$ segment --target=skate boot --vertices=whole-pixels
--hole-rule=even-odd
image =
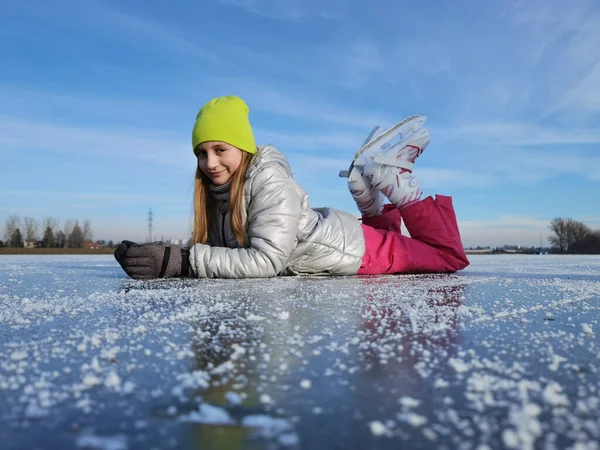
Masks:
[[[412,140],[416,140],[425,133],[428,137],[428,132],[422,127],[426,120],[424,116],[415,115],[405,119],[384,132],[380,127],[375,127],[367,139],[356,153],[352,164],[360,168],[364,168],[366,164],[378,157],[378,163],[401,167],[411,170],[413,165],[402,159],[394,159],[398,149],[403,147]],[[340,171],[340,177],[349,177],[350,170],[346,171]],[[425,144],[422,149],[427,145]]]
[[[418,180],[412,173],[413,164],[429,143],[430,139],[428,129],[420,128],[408,134],[406,138],[375,155],[365,165],[363,171],[365,177],[370,178],[372,187],[381,191],[398,209],[402,209],[419,201],[422,193]]]
[[[383,193],[371,185],[370,180],[364,176],[358,166],[351,165],[348,178],[348,188],[360,212],[363,217],[373,217],[381,214],[385,199]]]
[[[385,199],[383,193],[371,186],[371,182],[368,178],[363,176],[363,172],[361,167],[356,165],[354,160],[351,164],[346,176],[348,177],[348,188],[355,201],[360,212],[363,217],[373,217],[381,214]],[[371,132],[361,147],[363,147],[383,133],[381,127],[377,126]],[[339,176],[343,176],[341,171]]]

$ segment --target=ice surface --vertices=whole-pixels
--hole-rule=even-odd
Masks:
[[[100,449],[195,448],[253,447],[276,448],[501,448],[596,448],[600,437],[600,344],[598,334],[600,315],[600,257],[504,256],[472,256],[472,265],[460,274],[322,278],[281,278],[266,280],[162,280],[143,282],[127,280],[111,256],[0,256],[0,436],[3,448],[96,448]]]

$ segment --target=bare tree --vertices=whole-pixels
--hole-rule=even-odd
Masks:
[[[24,220],[25,236],[25,240],[30,241],[36,240],[39,226],[37,220],[32,217],[24,217],[23,222]]]
[[[57,228],[58,230],[58,219],[54,217],[45,217],[42,222],[44,230],[45,229],[49,228],[54,232]]]
[[[552,246],[554,248],[560,253],[565,253],[567,248],[567,237],[566,224],[564,219],[560,218],[556,218],[551,221],[549,226],[550,230],[555,234],[551,236],[548,239]]]
[[[92,235],[93,235],[90,221],[86,218],[83,222],[83,240],[84,242],[92,239]]]
[[[13,215],[7,218],[5,229],[4,240],[8,248],[12,246],[13,239],[13,235],[20,225],[20,219],[18,215]]]
[[[586,225],[581,222],[576,221],[572,219],[554,218],[549,225],[550,230],[555,234],[548,238],[553,247],[560,253],[565,253],[572,252],[574,244],[583,240],[591,233],[591,229]]]
[[[600,230],[596,230],[591,232],[581,240],[574,243],[572,247],[572,252],[580,254],[600,254]]]
[[[583,241],[592,231],[589,227],[581,222],[572,220],[568,223],[568,227],[569,233],[568,232],[569,240],[569,244],[567,250],[570,254],[574,252],[574,245],[579,242]]]

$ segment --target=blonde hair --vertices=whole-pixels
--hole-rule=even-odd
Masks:
[[[231,221],[231,229],[240,247],[246,247],[246,237],[245,224],[243,220],[242,214],[244,198],[244,184],[248,168],[254,155],[242,150],[242,158],[238,168],[231,177],[231,183],[229,209]],[[192,229],[192,245],[198,243],[206,243],[211,225],[211,197],[209,194],[208,186],[211,182],[205,174],[197,167],[195,176],[194,199],[194,219]]]

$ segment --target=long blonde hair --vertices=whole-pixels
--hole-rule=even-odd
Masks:
[[[242,158],[238,168],[231,177],[230,200],[229,207],[231,222],[231,229],[241,248],[246,246],[246,237],[245,224],[242,217],[243,204],[244,200],[244,184],[248,168],[254,155],[242,150]],[[206,243],[208,236],[211,223],[211,198],[208,191],[208,186],[211,182],[205,174],[197,167],[195,176],[194,199],[194,220],[192,228],[192,244],[201,243]]]

